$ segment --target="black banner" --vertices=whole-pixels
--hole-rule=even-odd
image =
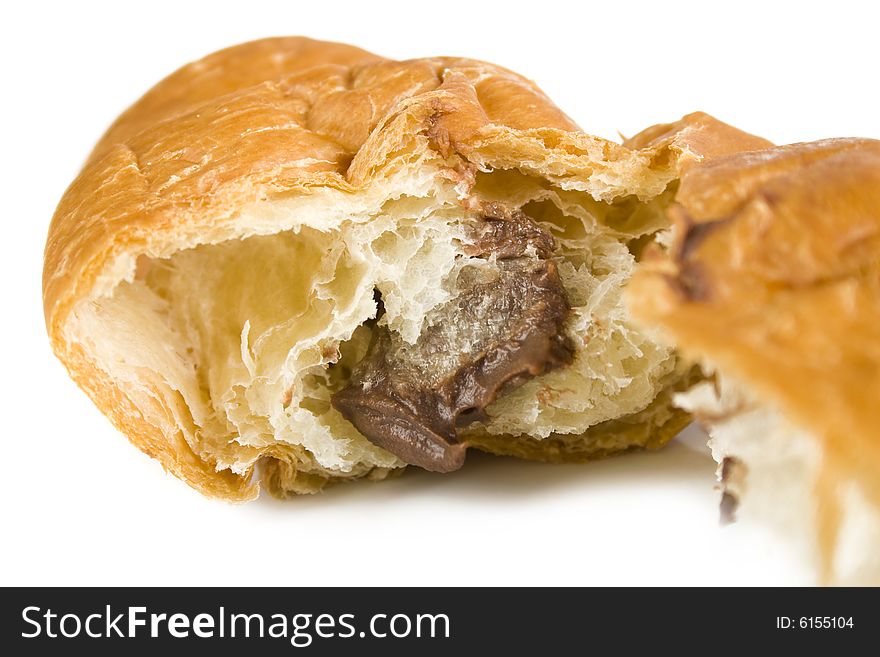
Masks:
[[[614,653],[642,649],[678,651],[688,649],[716,652],[803,648],[836,650],[875,645],[880,637],[880,596],[877,589],[536,589],[316,588],[261,589],[245,588],[189,589],[23,589],[3,589],[2,623],[5,654],[61,654],[71,649],[84,649],[91,655],[117,655],[130,648],[159,648],[163,655],[193,654],[193,650],[256,650],[258,655],[363,653],[439,655],[465,649],[486,648],[518,654],[534,651],[546,654],[589,653],[613,646]]]

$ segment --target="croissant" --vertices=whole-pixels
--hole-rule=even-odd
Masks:
[[[688,413],[671,405],[672,395],[689,384],[692,371],[667,345],[631,323],[621,295],[645,245],[669,225],[665,214],[682,171],[705,159],[770,144],[699,113],[653,128],[622,145],[585,134],[531,82],[501,67],[468,59],[442,58],[391,61],[350,46],[293,37],[241,44],[185,66],[154,86],[109,128],[58,205],[46,243],[43,294],[47,330],[55,353],[94,402],[135,445],[203,494],[234,500],[252,499],[264,485],[275,496],[314,492],[331,481],[383,478],[409,464],[444,473],[462,466],[467,447],[547,461],[589,460],[633,448],[661,446],[689,421]]]
[[[722,490],[722,510],[727,517],[770,524],[791,540],[799,559],[815,566],[821,582],[837,584],[880,584],[880,293],[880,140],[833,139],[729,155],[699,164],[683,174],[675,203],[668,209],[674,223],[671,249],[646,254],[626,293],[633,316],[702,367],[709,378],[674,396],[677,406],[692,413],[708,427]]]

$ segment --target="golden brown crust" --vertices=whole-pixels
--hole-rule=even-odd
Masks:
[[[705,359],[781,410],[793,423],[820,437],[827,467],[859,479],[875,503],[880,503],[880,487],[875,476],[880,463],[880,182],[880,140],[836,139],[720,158],[685,173],[672,214],[679,231],[669,259],[655,253],[630,283],[631,310],[643,323],[662,326],[672,340],[690,357]]]
[[[637,149],[656,149],[661,145],[666,148],[657,152],[661,156],[670,152],[678,155],[680,169],[683,170],[695,164],[719,157],[736,153],[763,149],[773,146],[772,142],[743,131],[720,121],[703,112],[694,112],[673,123],[653,125],[623,142],[626,147]]]
[[[182,68],[158,84],[112,125],[63,197],[52,220],[45,251],[43,291],[47,329],[55,351],[79,383],[135,444],[206,494],[239,499],[257,494],[249,472],[238,475],[218,472],[168,434],[163,442],[119,384],[104,374],[64,331],[77,304],[111,293],[120,280],[132,276],[139,256],[166,257],[184,248],[241,238],[250,230],[239,221],[239,210],[257,202],[327,188],[354,193],[392,174],[403,153],[428,151],[447,159],[450,173],[466,177],[479,167],[515,168],[608,201],[620,195],[654,196],[678,174],[680,159],[694,159],[712,140],[701,139],[693,148],[672,129],[648,139],[636,139],[639,151],[586,135],[532,83],[503,68],[467,59],[440,58],[394,62],[352,47],[295,38],[261,40],[224,50]],[[702,120],[699,131],[686,125],[688,133],[704,135],[719,127]],[[159,416],[172,414],[165,407],[154,409]]]
[[[90,159],[94,159],[109,147],[126,142],[139,132],[173,116],[187,112],[193,107],[268,81],[284,79],[309,70],[326,77],[331,84],[337,76],[348,74],[352,67],[383,60],[383,58],[353,46],[302,38],[281,37],[254,41],[218,51],[182,67],[158,83],[114,121],[93,150]]]

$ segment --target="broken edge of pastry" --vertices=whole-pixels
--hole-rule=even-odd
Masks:
[[[670,208],[675,233],[668,254],[647,254],[626,292],[629,308],[641,325],[657,327],[665,340],[714,377],[675,397],[678,406],[693,413],[709,430],[722,491],[722,513],[743,520],[761,518],[794,539],[806,561],[815,563],[822,582],[838,584],[880,584],[880,275],[880,142],[861,139],[835,139],[722,157],[689,170],[682,178],[675,205]]]
[[[704,151],[756,149],[768,144],[699,113],[636,137],[628,147],[586,135],[532,83],[509,71],[486,63],[452,57],[393,62],[349,46],[282,37],[235,46],[185,66],[158,84],[113,124],[59,204],[47,239],[44,275],[44,306],[50,340],[72,376],[133,443],[204,494],[242,500],[256,496],[261,482],[275,495],[314,492],[330,481],[382,478],[411,462],[443,471],[459,466],[466,446],[545,460],[584,460],[636,447],[658,447],[687,422],[687,413],[670,408],[669,398],[687,379],[672,350],[632,326],[619,298],[643,245],[668,224],[664,212],[682,168],[702,160]],[[371,391],[370,373],[429,360],[444,398],[393,381],[380,396],[344,398],[343,390]],[[475,321],[490,327],[469,341],[456,336],[462,362],[435,361],[437,334],[456,328],[455,304],[491,297],[487,309],[466,305]],[[536,234],[522,251],[476,249],[487,222],[513,222]],[[400,432],[382,434],[374,418],[388,410]],[[542,281],[543,295],[508,293],[526,281]],[[418,414],[429,406],[434,414],[428,424]],[[481,298],[475,285],[496,290]]]

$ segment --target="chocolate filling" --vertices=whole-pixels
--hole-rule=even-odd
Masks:
[[[466,447],[458,441],[457,430],[487,417],[483,410],[501,394],[554,367],[570,362],[574,351],[561,330],[570,308],[554,262],[549,259],[555,245],[553,237],[521,212],[513,211],[480,220],[466,253],[476,260],[460,269],[454,282],[455,297],[429,313],[416,344],[410,344],[385,327],[376,326],[368,352],[354,370],[349,385],[332,396],[332,404],[372,442],[410,463],[432,471],[449,472],[462,466]]]
[[[736,485],[745,475],[745,465],[739,458],[728,456],[723,458],[721,465],[721,475],[720,480],[723,487],[726,484]],[[739,505],[739,500],[736,494],[730,489],[723,489],[720,505],[720,515],[722,524],[728,524],[734,522],[736,511]]]

